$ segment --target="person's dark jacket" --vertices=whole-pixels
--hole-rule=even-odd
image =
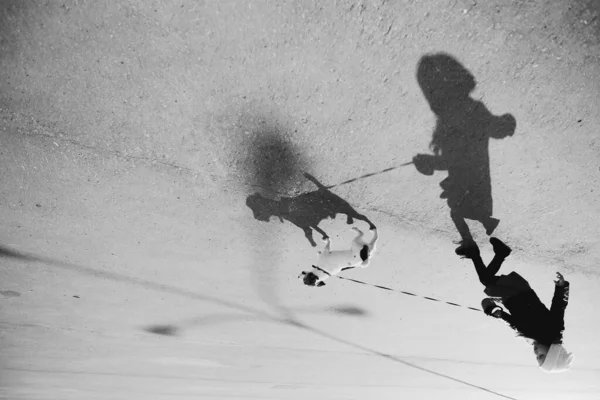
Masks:
[[[565,286],[556,286],[550,310],[542,303],[536,293],[532,290],[528,290],[517,295],[504,300],[503,304],[510,313],[502,312],[500,318],[507,323],[522,336],[536,340],[541,343],[548,345],[555,344],[562,344],[562,336],[565,328],[564,323],[564,315],[568,302],[570,286],[569,282],[565,281]]]

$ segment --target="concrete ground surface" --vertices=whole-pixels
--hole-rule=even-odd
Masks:
[[[8,399],[520,399],[600,399],[599,283],[600,161],[600,7],[597,1],[308,1],[9,1],[0,1],[0,233],[0,397]],[[453,254],[458,236],[439,186],[447,172],[423,175],[408,163],[417,153],[428,153],[437,119],[417,80],[417,67],[424,55],[449,54],[471,73],[478,84],[471,95],[496,116],[510,113],[517,122],[513,136],[489,140],[489,163],[494,217],[501,221],[494,233],[514,248],[501,272],[519,271],[549,306],[557,270],[572,284],[565,320],[565,347],[576,355],[571,371],[557,375],[541,372],[530,347],[504,325],[480,312],[422,298],[426,296],[478,308],[484,295],[471,263]],[[302,174],[307,171],[326,186],[360,177],[330,190],[376,223],[381,238],[370,268],[344,272],[342,276],[417,294],[411,296],[332,277],[323,288],[307,288],[296,276],[314,262],[322,238],[315,232],[316,249],[290,221],[258,221],[245,201],[254,192],[277,199],[317,190]],[[318,224],[332,238],[334,250],[345,247],[353,235],[342,214]],[[481,223],[468,221],[486,261],[493,256]],[[366,178],[364,174],[395,168]]]

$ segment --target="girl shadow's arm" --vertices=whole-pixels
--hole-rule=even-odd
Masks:
[[[416,169],[421,173],[425,175],[432,175],[434,171],[439,170],[439,171],[448,169],[448,164],[445,158],[441,156],[432,155],[424,154],[418,154],[412,159]]]
[[[505,114],[501,116],[492,116],[491,122],[489,126],[489,134],[491,138],[498,139],[503,139],[510,136],[514,135],[516,128],[516,119],[510,114]]]

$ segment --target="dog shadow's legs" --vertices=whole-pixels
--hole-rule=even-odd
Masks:
[[[376,227],[375,226],[366,216],[359,213],[353,210],[351,214],[347,214],[347,222],[348,224],[352,224],[354,218],[359,219],[357,220],[363,221],[369,224],[370,229],[374,229]]]
[[[305,236],[308,240],[312,246],[312,247],[316,247],[317,245],[313,238],[312,231],[313,230],[309,227],[308,227],[304,229]]]
[[[315,226],[312,228],[322,235],[323,240],[325,240],[329,238],[329,237],[326,232],[325,232],[320,228],[317,226]]]

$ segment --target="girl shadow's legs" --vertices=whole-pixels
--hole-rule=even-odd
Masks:
[[[451,208],[450,215],[454,224],[461,237],[460,246],[456,250],[457,254],[461,254],[466,248],[476,247],[477,246],[474,240],[464,217],[461,213]],[[487,235],[491,235],[498,226],[500,221],[497,219],[487,215],[476,220],[484,226]],[[495,265],[494,261],[491,262]]]
[[[451,208],[450,214],[451,218],[455,225],[464,243],[471,241],[473,241],[471,233],[463,215],[459,212]],[[488,215],[484,215],[482,216],[478,216],[476,220],[480,222],[485,229],[488,236],[493,234],[493,233],[498,226],[501,221]]]
[[[457,249],[457,255],[459,249],[476,246],[476,245],[472,236],[469,228],[464,218],[460,213],[456,211],[451,209],[450,214],[452,220],[456,228],[460,235],[461,239],[460,245]]]

